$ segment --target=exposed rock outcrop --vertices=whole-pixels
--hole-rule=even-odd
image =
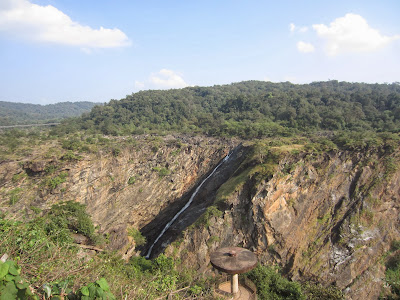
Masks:
[[[34,214],[35,209],[48,209],[51,205],[60,201],[74,200],[87,205],[87,211],[101,232],[110,234],[113,249],[126,250],[133,246],[128,240],[126,228],[131,227],[139,229],[150,222],[162,211],[181,198],[190,189],[233,148],[234,143],[225,140],[201,137],[173,136],[160,137],[144,136],[136,136],[132,146],[123,148],[117,153],[101,151],[94,153],[81,153],[79,159],[65,160],[59,158],[45,159],[42,152],[21,161],[5,161],[0,164],[0,210],[6,212],[11,216],[22,219]],[[9,199],[14,190],[18,201],[11,205]],[[111,141],[118,146],[118,137]]]
[[[263,262],[282,265],[284,273],[296,280],[312,280],[335,285],[344,291],[348,299],[377,299],[384,283],[384,267],[380,260],[389,249],[392,240],[400,238],[399,222],[400,192],[400,170],[393,167],[398,165],[399,153],[383,154],[376,152],[347,152],[336,151],[317,155],[309,154],[287,155],[277,162],[276,170],[272,176],[262,180],[249,179],[242,187],[233,192],[226,201],[230,206],[220,217],[212,216],[207,225],[186,230],[180,240],[169,246],[166,251],[171,255],[178,255],[190,265],[196,265],[201,270],[206,270],[209,263],[209,253],[219,247],[240,245],[256,252]]]
[[[235,157],[206,184],[191,207],[176,223],[156,247],[155,253],[165,250],[168,255],[179,256],[183,262],[203,272],[210,272],[209,253],[222,246],[242,246],[256,252],[262,262],[280,265],[287,276],[297,280],[312,280],[335,285],[344,291],[348,299],[377,299],[384,283],[384,265],[380,262],[393,240],[400,239],[400,191],[399,148],[391,152],[380,149],[350,152],[335,150],[318,154],[310,152],[270,150],[280,152],[270,162],[264,154],[258,156],[247,148],[240,146]],[[231,141],[200,137],[157,137],[157,144],[150,136],[135,137],[135,145],[123,148],[118,152],[81,153],[81,159],[63,161],[56,157],[45,158],[40,153],[19,161],[5,161],[0,163],[0,209],[17,218],[29,218],[38,208],[46,209],[58,201],[74,200],[86,204],[88,211],[101,232],[108,234],[111,248],[120,250],[126,259],[135,254],[135,243],[128,233],[130,228],[141,229],[150,242],[183,205],[197,185],[237,144]],[[206,211],[211,204],[216,209]]]

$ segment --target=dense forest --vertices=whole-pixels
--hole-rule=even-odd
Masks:
[[[217,136],[237,136],[245,138],[276,136],[286,136],[301,132],[310,132],[332,130],[369,131],[379,132],[383,131],[398,132],[400,127],[400,84],[372,84],[331,81],[300,85],[287,82],[281,83],[254,81],[247,81],[228,85],[208,87],[190,87],[165,91],[153,90],[137,92],[118,101],[113,99],[107,105],[94,107],[91,112],[78,119],[65,122],[63,129],[68,132],[81,129],[113,135],[134,134],[155,131],[173,131],[199,133]]]
[[[65,102],[46,105],[6,102],[0,101],[0,126],[4,126],[22,124],[46,123],[56,121],[67,118],[80,116],[83,112],[89,112],[95,105],[99,105],[99,103],[85,102]]]

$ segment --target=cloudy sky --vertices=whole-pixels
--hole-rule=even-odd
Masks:
[[[287,81],[295,83],[304,83],[334,79],[341,81],[381,83],[400,81],[400,0],[338,0],[334,1],[288,0],[273,1],[251,0],[139,0],[0,0],[0,101],[26,102],[44,104],[66,101],[83,101],[106,102],[112,99],[119,99],[138,90],[179,88],[192,85],[207,86],[248,80]]]

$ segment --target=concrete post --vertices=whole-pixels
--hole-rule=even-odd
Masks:
[[[231,281],[231,290],[232,294],[237,294],[239,290],[238,275],[239,274],[234,274],[233,276],[232,274]]]

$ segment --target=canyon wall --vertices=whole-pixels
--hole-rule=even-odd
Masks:
[[[126,257],[139,254],[133,240],[127,233],[129,228],[140,229],[148,240],[148,244],[139,250],[145,251],[163,227],[184,204],[197,185],[234,148],[233,157],[206,183],[191,207],[176,223],[157,246],[155,252],[165,251],[167,255],[179,257],[184,263],[195,267],[201,272],[210,272],[209,253],[222,246],[242,246],[255,252],[263,263],[279,265],[287,276],[295,280],[309,280],[335,285],[344,291],[348,299],[377,299],[384,284],[385,267],[382,259],[389,249],[392,241],[400,238],[400,190],[399,149],[374,149],[355,151],[332,150],[323,152],[306,151],[301,147],[271,147],[258,154],[253,144],[244,145],[228,140],[199,137],[168,136],[157,139],[157,146],[151,137],[135,137],[134,146],[122,147],[118,153],[104,152],[86,153],[76,160],[63,160],[56,156],[47,156],[39,152],[19,160],[1,161],[0,166],[0,210],[13,218],[26,219],[60,201],[74,200],[85,204],[99,231],[109,236],[108,248],[117,250]],[[65,178],[56,184],[52,184],[54,178]],[[114,138],[113,143],[118,144],[118,138]]]
[[[301,153],[281,155],[277,161],[273,172],[261,178],[255,173],[233,191],[224,201],[228,206],[220,216],[211,216],[206,225],[188,228],[179,239],[167,248],[167,254],[179,256],[183,260],[203,271],[209,271],[209,253],[220,247],[229,246],[242,246],[255,252],[263,263],[280,265],[285,274],[295,280],[311,280],[325,284],[332,284],[343,290],[347,299],[377,299],[384,284],[384,268],[383,258],[389,249],[392,241],[400,238],[399,216],[400,200],[400,173],[398,169],[399,153],[398,149],[390,154],[379,151],[343,152],[337,150],[319,154],[311,153]]]
[[[67,153],[57,144],[52,143],[44,145],[32,155],[18,160],[1,161],[0,166],[0,211],[6,212],[8,216],[21,220],[28,219],[39,210],[46,210],[56,202],[73,200],[87,205],[87,211],[92,217],[93,221],[98,227],[99,232],[108,234],[110,238],[109,248],[133,254],[134,245],[132,239],[127,237],[127,228],[140,229],[151,221],[164,210],[174,206],[180,205],[181,199],[194,185],[224,158],[234,146],[233,142],[225,140],[201,137],[171,136],[162,137],[136,136],[131,144],[120,148],[118,152],[101,150],[95,153],[79,153],[79,159],[63,159]],[[122,144],[121,138],[110,138],[113,145]],[[13,192],[17,201],[11,202]],[[59,153],[56,155],[46,155],[49,153]]]

